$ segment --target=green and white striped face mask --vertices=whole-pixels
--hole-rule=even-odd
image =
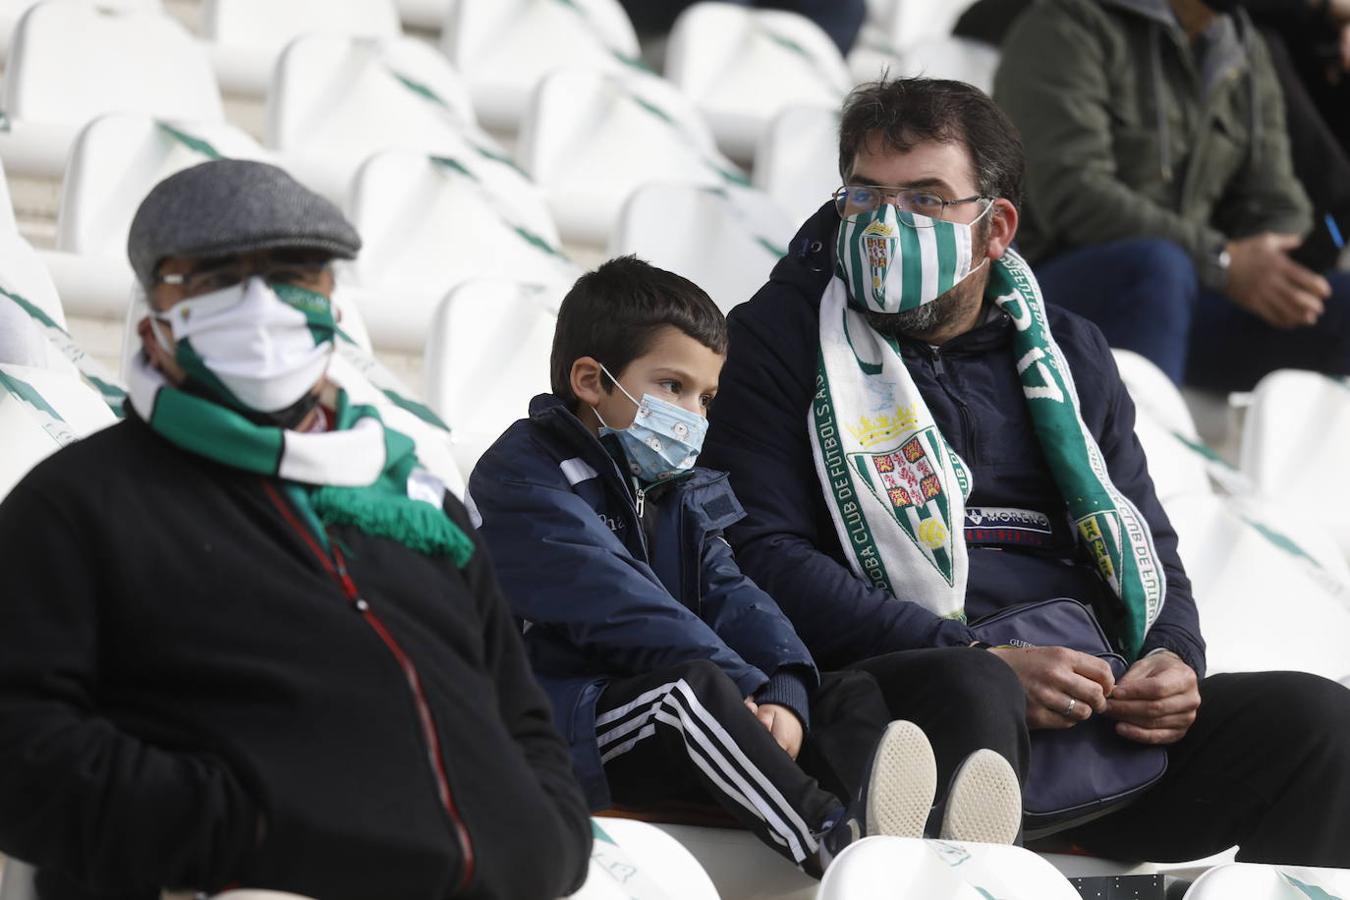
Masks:
[[[876,210],[841,221],[837,241],[837,270],[848,289],[848,304],[853,309],[891,314],[914,310],[936,300],[988,262],[987,256],[972,266],[974,226],[992,205],[971,223],[957,223],[899,210],[891,203],[882,203]]]

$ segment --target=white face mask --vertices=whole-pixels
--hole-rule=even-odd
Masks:
[[[237,285],[181,301],[155,318],[168,324],[177,344],[173,355],[192,380],[208,390],[222,395],[221,399],[264,414],[283,410],[297,403],[325,374],[331,357],[336,326],[331,301],[323,295],[289,285],[271,286],[255,275]],[[158,341],[167,349],[158,329],[151,325]]]

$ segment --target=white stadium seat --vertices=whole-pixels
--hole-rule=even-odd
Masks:
[[[1113,353],[1120,375],[1136,407],[1136,433],[1147,454],[1149,472],[1160,500],[1166,505],[1174,497],[1195,493],[1212,493],[1211,460],[1200,448],[1204,447],[1185,400],[1173,382],[1154,364],[1143,356],[1126,350],[1114,349]]]
[[[328,34],[303,37],[291,42],[278,61],[268,105],[268,144],[284,156],[287,166],[305,183],[332,199],[344,196],[357,169],[370,156],[386,149],[410,149],[452,156],[491,154],[505,160],[505,154],[476,126],[467,87],[445,58],[432,47],[409,37],[375,41]],[[507,163],[491,169],[519,182],[521,176]]]
[[[550,389],[549,364],[557,307],[567,286],[532,284],[495,279],[471,281],[458,287],[446,296],[426,332],[426,394],[433,409],[449,424],[460,469],[467,476],[483,451],[514,421],[527,416],[530,398]]]
[[[774,117],[762,135],[755,153],[753,183],[781,206],[795,224],[799,225],[826,203],[842,182],[838,164],[840,112],[837,106],[789,106]]]
[[[1328,534],[1350,559],[1350,423],[1350,381],[1304,371],[1284,370],[1267,375],[1255,388],[1246,416],[1241,440],[1240,467],[1262,491],[1297,510],[1310,525]]]
[[[11,121],[11,131],[0,136],[0,153],[11,173],[58,175],[79,127],[107,112],[136,112],[170,119],[224,121],[223,107],[207,55],[180,23],[162,13],[102,7],[86,0],[48,0],[31,8],[21,19],[12,39],[5,80],[4,108]]]
[[[17,234],[18,228],[15,213],[2,161],[0,163],[0,236]]]
[[[1350,643],[1350,581],[1344,566],[1317,544],[1317,533],[1300,531],[1298,522],[1275,517],[1258,503],[1232,503],[1213,495],[1191,495],[1170,499],[1166,510],[1180,538],[1179,551],[1192,584],[1207,645],[1208,669],[1213,672],[1285,669],[1310,672],[1340,681],[1350,679],[1350,658],[1344,650]],[[1279,615],[1271,615],[1272,603],[1278,603]]]
[[[632,195],[625,207],[611,249],[611,255],[633,254],[657,266],[685,276],[704,289],[724,312],[749,299],[767,280],[774,265],[787,251],[787,243],[797,226],[764,194],[746,189],[705,188],[665,182],[649,184]]]
[[[975,0],[867,0],[868,13],[864,31],[898,50],[905,50],[923,40],[944,37],[950,34],[958,19]]]
[[[1287,900],[1331,900],[1350,895],[1350,871],[1341,869],[1232,863],[1213,868],[1196,879],[1185,895],[1184,900]]]
[[[569,896],[569,900],[641,900],[665,898],[684,900],[719,900],[718,890],[690,851],[658,827],[638,821],[598,817],[592,819],[594,838],[587,881],[579,891]],[[735,900],[723,893],[720,900]]]
[[[34,466],[60,448],[104,427],[115,423],[116,419],[97,390],[77,376],[51,369],[8,365],[0,365],[0,433],[5,437],[0,443],[0,499]]]
[[[706,117],[723,151],[740,162],[752,159],[759,138],[776,114],[789,105],[837,106],[852,85],[851,75],[835,44],[815,23],[801,15],[784,11],[752,9],[729,3],[697,3],[681,14],[672,31],[666,53],[665,70],[667,77],[691,97]]]
[[[410,151],[392,150],[374,156],[359,170],[352,193],[348,216],[364,240],[362,252],[345,273],[375,301],[361,309],[375,344],[412,353],[421,350],[438,303],[455,286],[478,278],[505,277],[539,283],[571,283],[580,272],[559,248],[559,238],[543,199],[525,182],[520,189],[507,193],[476,174],[483,167],[475,160],[434,157]]]
[[[444,23],[446,13],[453,0],[397,0],[396,4],[400,18],[405,28],[414,28],[422,30],[439,31]]]
[[[986,93],[992,93],[994,76],[998,66],[1000,55],[998,50],[982,42],[955,36],[929,38],[918,42],[901,52],[898,66],[890,72],[892,76],[922,77],[962,81],[974,85]]]
[[[845,848],[826,871],[819,888],[818,900],[889,900],[896,897],[933,898],[953,900],[1080,900],[1080,893],[1050,863],[1030,851],[1014,846],[876,836],[857,841]]]
[[[0,65],[6,61],[11,36],[21,17],[28,9],[37,4],[40,0],[0,0]],[[101,5],[109,7],[118,7],[156,12],[163,10],[161,0],[100,0]]]
[[[7,235],[0,234],[0,289],[19,295],[39,309],[60,327],[66,327],[66,319],[62,303],[55,284],[41,258],[23,237],[16,233]]]
[[[815,900],[820,883],[807,875],[748,831],[740,828],[710,827],[679,824],[654,823],[654,826],[672,837],[694,857],[716,887],[722,900]]]
[[[381,39],[395,38],[401,35],[400,21],[393,0],[252,0],[204,0],[203,26],[223,86],[233,92],[261,95],[266,91],[276,59],[290,41],[302,35],[320,33]]]
[[[520,133],[517,157],[541,188],[563,236],[569,240],[602,247],[613,233],[621,208],[632,192],[654,178],[710,185],[746,182],[740,170],[718,153],[711,134],[689,101],[671,86],[656,79],[620,79],[612,74],[583,69],[562,69],[547,76],[536,91]]]
[[[442,32],[442,49],[469,83],[476,110],[487,128],[515,131],[536,85],[552,70],[564,66],[593,68],[622,73],[640,69],[638,40],[619,0],[451,0]]]

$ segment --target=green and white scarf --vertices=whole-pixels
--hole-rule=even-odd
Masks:
[[[825,289],[820,308],[820,351],[809,425],[817,471],[850,566],[865,581],[945,617],[964,619],[968,558],[964,537],[965,502],[973,488],[970,471],[945,440],[904,364],[897,343],[873,330],[862,312],[851,307],[848,288],[837,274]],[[1072,374],[1047,325],[1043,300],[1029,266],[1012,250],[993,263],[986,296],[1013,319],[1017,369],[1039,442],[1077,530],[1077,539],[1122,604],[1125,633],[1117,641],[1132,659],[1163,606],[1166,585],[1148,524],[1132,503],[1113,486],[1100,450],[1082,418]]]
[[[428,556],[448,556],[457,566],[464,567],[473,553],[473,542],[443,511],[445,485],[418,461],[413,440],[385,425],[374,406],[350,404],[345,390],[339,388],[334,430],[308,434],[257,424],[235,410],[174,387],[141,356],[130,366],[129,397],[132,408],[154,431],[179,448],[234,468],[297,483],[307,488],[311,505],[321,522],[331,525],[349,524],[370,535],[392,539]]]

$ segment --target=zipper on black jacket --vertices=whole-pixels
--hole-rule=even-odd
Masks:
[[[972,458],[971,463],[978,461],[980,455],[978,448],[978,435],[975,423],[967,405],[949,386],[946,378],[940,349],[929,347],[928,351],[933,364],[935,379],[940,385],[947,396],[957,407],[961,421],[966,444]]]
[[[269,482],[264,482],[264,489],[283,517],[302,538],[343,592],[352,607],[376,634],[392,655],[402,671],[410,689],[427,749],[430,767],[441,803],[450,820],[460,848],[463,861],[462,873],[456,891],[463,890],[472,881],[476,863],[471,837],[450,791],[448,777],[440,754],[440,740],[416,667],[359,591],[346,566],[345,558],[336,542],[331,542],[332,557],[325,553],[302,523],[298,521],[287,503]]]

